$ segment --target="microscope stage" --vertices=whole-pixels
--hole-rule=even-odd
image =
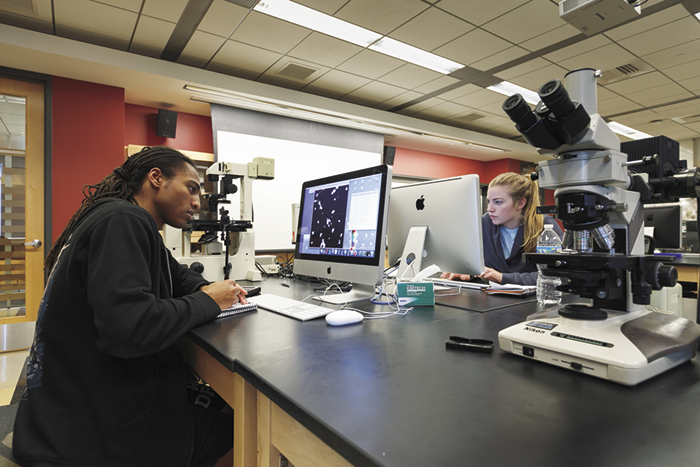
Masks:
[[[646,310],[626,313],[609,312],[609,318],[601,321],[587,321],[564,318],[533,319],[507,328],[499,332],[499,346],[506,352],[630,386],[637,384],[676,366],[694,357],[700,337],[696,325],[685,319]]]

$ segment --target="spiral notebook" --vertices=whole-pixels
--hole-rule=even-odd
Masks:
[[[229,308],[221,311],[220,315],[217,315],[216,319],[220,319],[223,318],[237,315],[250,312],[257,311],[258,305],[252,302],[247,304],[236,304]]]

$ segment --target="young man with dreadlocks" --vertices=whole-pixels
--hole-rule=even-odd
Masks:
[[[95,186],[86,186],[84,202],[55,243],[46,260],[49,279],[42,299],[28,368],[27,387],[17,413],[14,436],[14,454],[23,466],[211,466],[232,447],[231,415],[198,408],[187,402],[184,366],[174,343],[192,328],[216,317],[219,312],[238,301],[245,302],[245,292],[231,280],[209,283],[201,275],[177,263],[164,246],[158,231],[165,224],[182,229],[199,207],[200,183],[193,161],[177,151],[162,147],[147,148],[127,160]]]

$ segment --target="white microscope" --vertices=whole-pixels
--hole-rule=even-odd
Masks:
[[[207,199],[212,219],[195,219],[182,230],[164,226],[163,235],[164,243],[177,261],[201,273],[205,279],[212,282],[226,279],[260,281],[262,277],[255,264],[255,235],[253,224],[252,182],[257,179],[264,180],[274,179],[274,159],[258,157],[249,163],[217,162],[207,169],[206,174],[209,181],[218,183],[217,192],[204,194],[203,198]],[[232,203],[226,198],[240,190],[240,220],[230,219],[228,210],[223,205]],[[192,254],[191,236],[193,231],[204,231],[197,244],[201,250]],[[240,188],[234,183],[238,180]]]
[[[592,300],[592,304],[568,304],[558,308],[558,316],[529,320],[499,332],[499,346],[506,352],[631,386],[653,377],[694,357],[700,340],[700,326],[686,319],[648,310],[651,292],[676,283],[677,275],[675,268],[662,264],[671,259],[644,255],[643,202],[650,202],[663,196],[662,182],[650,182],[647,174],[631,174],[626,167],[650,160],[627,162],[627,154],[620,152],[620,141],[597,112],[596,70],[581,69],[567,73],[564,86],[558,79],[547,82],[539,90],[540,101],[533,112],[520,95],[511,96],[503,103],[503,108],[529,143],[538,148],[539,154],[551,154],[555,158],[538,163],[539,187],[555,189],[556,206],[538,211],[554,214],[565,225],[562,254],[526,254],[524,261],[543,265],[545,275],[560,277],[563,283],[557,289]],[[685,196],[697,196],[697,186],[693,185]],[[675,177],[667,177],[669,186],[674,184]],[[689,174],[685,173],[676,178],[686,180]],[[698,179],[696,172],[689,178]]]

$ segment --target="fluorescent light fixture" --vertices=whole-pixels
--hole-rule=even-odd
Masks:
[[[464,67],[464,66],[458,63],[395,40],[388,37],[384,37],[372,45],[368,48],[402,60],[445,74],[448,74]]]
[[[699,12],[695,14],[695,17],[700,20],[700,12]]]
[[[262,0],[254,7],[256,11],[270,15],[351,43],[418,65],[444,74],[448,74],[465,66],[463,65],[403,43],[315,10],[288,0]]]
[[[363,47],[367,47],[382,37],[381,35],[326,14],[287,0],[261,0],[254,8],[255,10],[278,18],[346,41]]]
[[[653,136],[648,134],[647,134],[621,124],[612,121],[607,124],[615,133],[622,135],[635,140],[649,138]]]
[[[516,94],[521,94],[525,100],[527,102],[533,105],[537,105],[540,100],[539,95],[535,92],[527,89],[506,81],[487,87],[487,89],[504,95],[509,96]]]

